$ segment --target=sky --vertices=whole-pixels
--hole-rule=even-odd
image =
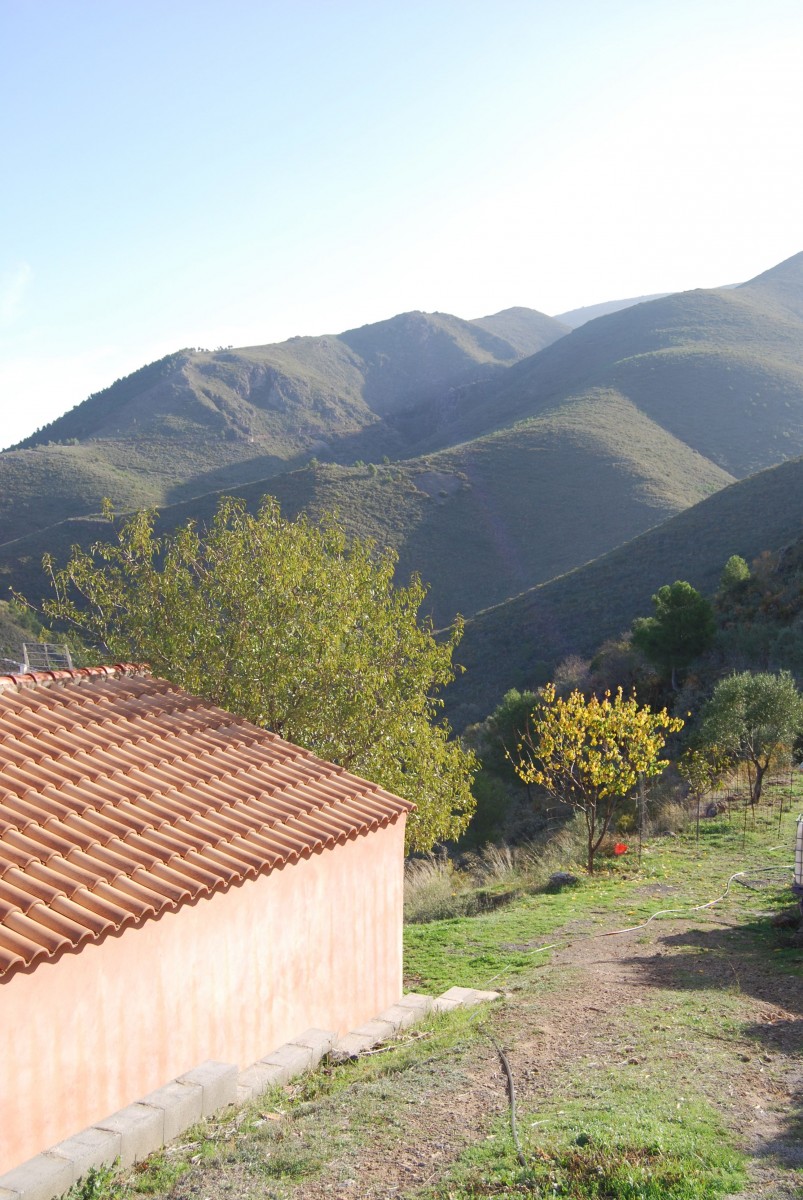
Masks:
[[[413,309],[477,317],[519,304],[552,314],[607,300],[740,282],[803,250],[803,6],[799,0],[222,0],[0,0],[0,446],[8,446],[136,368],[182,347],[267,344],[300,334],[334,333]]]

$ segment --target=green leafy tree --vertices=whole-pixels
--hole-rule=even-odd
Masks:
[[[790,673],[752,673],[748,671],[732,675],[719,682],[702,713],[699,740],[702,746],[723,752],[733,759],[747,762],[751,769],[751,802],[754,806],[760,801],[765,775],[775,757],[790,750],[803,727],[803,700]]]
[[[668,733],[679,731],[685,722],[671,716],[665,710],[655,713],[647,706],[639,706],[635,697],[625,698],[620,687],[612,699],[609,692],[600,700],[594,694],[587,701],[578,690],[563,698],[557,695],[553,684],[545,686],[540,701],[531,714],[529,726],[518,748],[519,761],[515,768],[524,782],[536,784],[583,815],[587,836],[587,872],[593,874],[595,856],[621,800],[632,792],[640,777],[658,776],[668,763],[658,758]]]
[[[478,804],[467,835],[461,844],[478,846],[510,835],[510,823],[521,809],[530,817],[531,788],[523,784],[514,768],[512,756],[521,740],[538,696],[533,692],[514,689],[508,691],[494,711],[482,722],[469,726],[462,735],[464,743],[476,752],[480,766],[472,788]]]
[[[632,642],[663,675],[671,678],[672,689],[677,690],[677,671],[686,669],[691,662],[711,646],[715,632],[715,619],[711,603],[686,581],[678,581],[662,587],[651,597],[655,612],[651,617],[636,618],[632,628]]]
[[[529,722],[530,715],[538,697],[535,692],[511,689],[504,696],[501,702],[483,722],[470,728],[472,739],[481,760],[483,769],[506,779],[516,777],[512,766],[511,755],[523,738]]]
[[[458,624],[447,637],[435,639],[430,623],[417,619],[425,589],[415,576],[406,588],[393,585],[395,556],[358,539],[350,540],[331,518],[316,526],[304,518],[288,522],[268,496],[257,514],[251,516],[240,501],[224,498],[210,527],[201,533],[191,521],[163,540],[154,535],[153,513],[141,512],[122,525],[114,542],[96,544],[89,553],[73,546],[71,561],[59,571],[46,559],[56,597],[43,606],[49,618],[75,627],[101,660],[149,662],[156,673],[413,801],[418,807],[408,822],[408,848],[423,850],[463,832],[473,811],[471,784],[476,764],[439,717],[438,691],[453,678],[452,654],[462,632]]]
[[[745,559],[737,555],[731,555],[724,565],[720,579],[720,591],[724,593],[731,591],[743,583],[750,579],[750,569]]]

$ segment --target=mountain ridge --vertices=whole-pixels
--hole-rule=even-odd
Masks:
[[[420,458],[379,465],[318,464],[227,489],[255,508],[264,493],[273,494],[289,517],[304,511],[314,519],[334,509],[350,533],[393,547],[399,555],[397,578],[404,581],[415,571],[431,586],[427,607],[438,625],[450,625],[457,612],[468,614],[587,560],[732,481],[731,477],[644,418],[621,397],[613,393],[536,417],[513,428]],[[74,541],[87,547],[99,536],[97,523],[88,521],[84,527],[63,523],[0,546],[0,569],[29,595],[40,577],[35,566],[50,543],[62,557]],[[160,528],[168,529],[189,518],[210,521],[219,494],[213,492],[160,509]],[[565,509],[565,523],[540,521],[542,513],[555,504]],[[617,429],[627,420],[630,436],[625,447],[618,445]],[[590,512],[584,498],[591,487],[598,501]],[[574,470],[564,469],[568,457]]]
[[[346,460],[410,453],[403,427],[396,428],[388,419],[418,404],[430,406],[453,387],[486,378],[520,358],[522,338],[536,346],[565,333],[565,327],[534,311],[526,322],[518,310],[515,320],[503,313],[494,318],[496,332],[445,314],[409,313],[341,335],[291,339],[273,346],[214,351],[179,351],[145,367],[96,394],[0,456],[0,540],[7,541],[52,523],[54,509],[63,517],[99,512],[99,498],[109,496],[118,508],[169,503],[213,489],[268,477],[322,454]],[[512,319],[515,345],[499,334]]]
[[[503,664],[510,686],[556,655],[571,652],[620,617],[628,606],[599,563],[626,543],[625,561],[643,537],[755,472],[803,454],[803,252],[736,288],[696,289],[618,309],[571,330],[534,310],[512,308],[472,321],[414,311],[334,336],[298,337],[272,347],[176,352],[92,397],[19,450],[0,454],[0,507],[5,545],[0,546],[0,574],[27,591],[44,549],[64,560],[72,537],[88,545],[103,527],[90,518],[107,494],[119,509],[160,505],[162,528],[179,519],[211,516],[220,489],[256,503],[263,493],[275,494],[289,515],[336,509],[349,531],[397,549],[401,579],[416,570],[432,586],[427,609],[442,627],[459,611],[471,618],[464,643],[489,698],[500,683]],[[596,586],[572,591],[586,562]],[[514,630],[511,641],[493,625],[497,608]],[[634,580],[628,594],[643,599],[645,581]],[[757,504],[777,504],[770,492],[757,491]],[[483,638],[496,649],[492,662],[482,650]],[[72,444],[46,445],[53,432]],[[457,706],[475,704],[469,687]]]

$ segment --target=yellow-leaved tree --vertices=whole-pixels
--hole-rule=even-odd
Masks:
[[[639,706],[635,696],[625,697],[620,687],[613,697],[607,691],[601,700],[593,695],[587,701],[577,689],[565,698],[557,696],[554,685],[548,683],[531,715],[528,729],[518,747],[519,760],[514,766],[523,782],[537,785],[584,816],[587,835],[587,872],[593,874],[595,856],[621,800],[632,792],[641,777],[656,777],[668,764],[659,758],[668,734],[680,730],[685,722],[669,715],[666,709],[654,713],[649,706]]]

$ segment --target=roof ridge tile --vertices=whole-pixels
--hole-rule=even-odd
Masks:
[[[0,675],[0,691],[14,689],[31,688],[44,685],[59,684],[76,681],[89,682],[99,679],[118,678],[150,674],[150,668],[144,664],[120,663],[112,665],[8,674]]]

